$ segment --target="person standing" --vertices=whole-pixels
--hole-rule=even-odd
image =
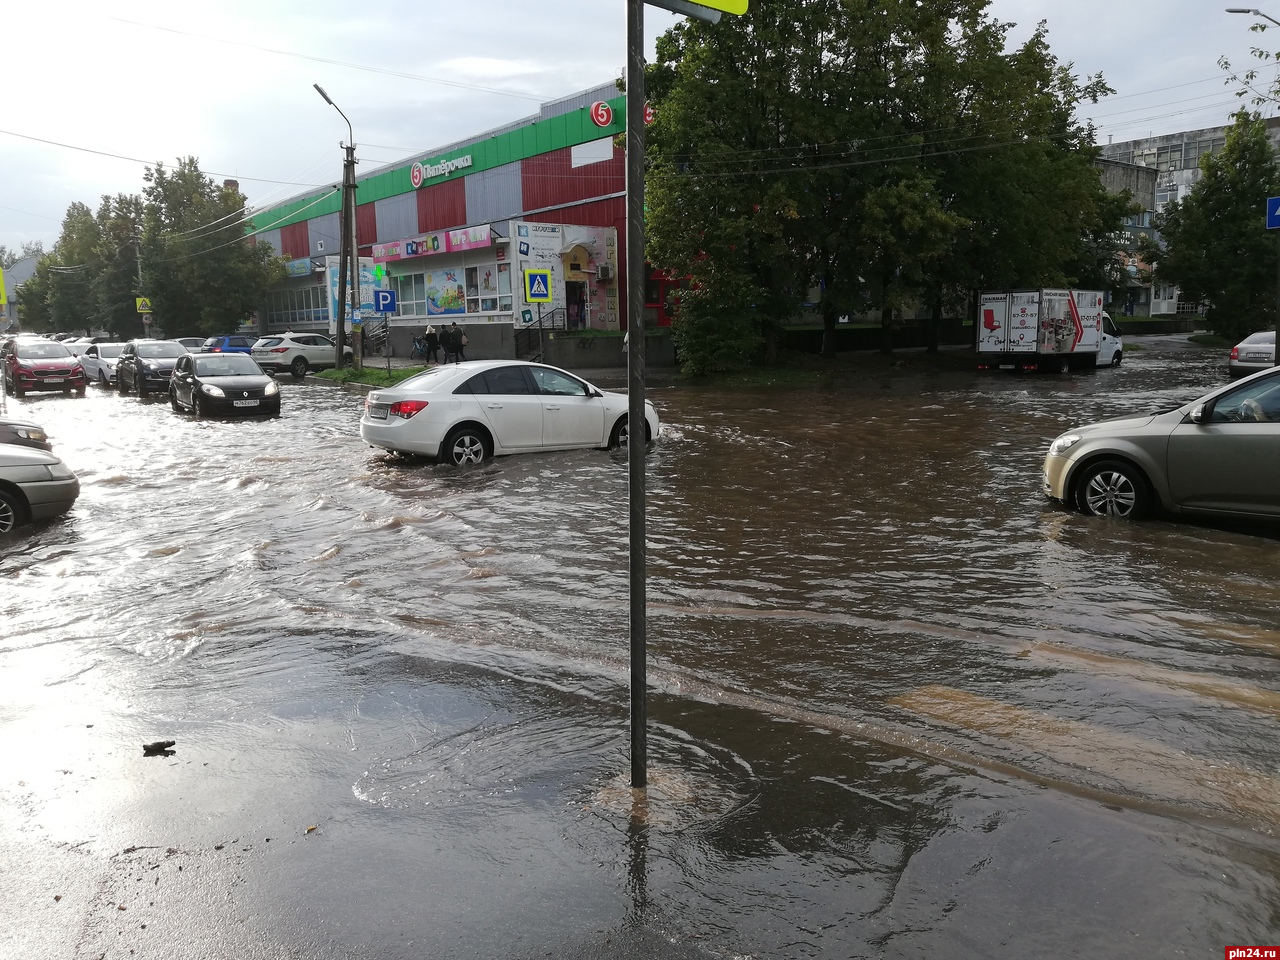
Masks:
[[[467,344],[467,337],[454,321],[449,332],[450,339],[449,350],[454,356],[454,362],[457,363],[466,359],[465,354],[465,347]]]
[[[433,325],[428,325],[426,329],[424,337],[425,343],[425,355],[424,359],[428,363],[434,362],[439,364],[439,355],[440,337]]]

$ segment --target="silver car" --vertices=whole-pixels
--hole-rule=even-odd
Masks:
[[[1261,371],[1275,365],[1275,330],[1258,332],[1250,335],[1232,349],[1229,359],[1229,375],[1234,378]]]
[[[1201,398],[1167,412],[1113,420],[1076,428],[1053,440],[1043,463],[1043,491],[1047,496],[1089,514],[1138,519],[1160,508],[1170,513],[1280,520],[1280,368],[1273,368],[1219,388]]]
[[[0,537],[27,523],[59,515],[71,509],[80,492],[79,480],[62,460],[51,452],[12,444],[0,444]]]
[[[105,342],[88,345],[80,355],[80,362],[89,381],[105,388],[113,386],[116,381],[115,373],[116,363],[124,347],[124,343]]]

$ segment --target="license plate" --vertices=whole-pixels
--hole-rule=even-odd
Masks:
[[[47,378],[44,378],[43,382],[51,384],[61,383],[64,382],[64,378],[58,377],[51,377]]]
[[[1267,354],[1259,353],[1246,353],[1246,359],[1252,361],[1257,361],[1270,360],[1271,358]]]
[[[369,408],[369,415],[371,419],[385,420],[388,416],[389,406],[385,404],[371,404]]]
[[[258,406],[260,403],[259,399],[242,399],[233,401],[233,406],[238,407],[251,407]]]

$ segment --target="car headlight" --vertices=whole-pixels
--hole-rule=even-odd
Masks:
[[[143,369],[148,373],[153,373],[157,372],[158,368],[156,364],[149,362],[143,362],[142,365]]]
[[[13,428],[16,435],[25,439],[42,442],[48,440],[48,436],[43,430],[35,428],[29,428],[15,425]]]
[[[224,398],[226,393],[218,386],[210,384],[202,384],[201,389],[203,392],[210,396]]]
[[[1049,447],[1049,456],[1061,456],[1083,438],[1078,434],[1071,433],[1062,435],[1054,440]]]
[[[279,393],[279,384],[273,380],[267,384],[264,390],[264,395],[271,396]]]

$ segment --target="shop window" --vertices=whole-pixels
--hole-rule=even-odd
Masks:
[[[512,311],[513,307],[511,288],[510,264],[504,263],[498,263],[497,268],[498,311],[508,312]]]
[[[425,275],[420,273],[404,275],[392,278],[393,287],[397,293],[397,316],[423,316],[427,315]]]

